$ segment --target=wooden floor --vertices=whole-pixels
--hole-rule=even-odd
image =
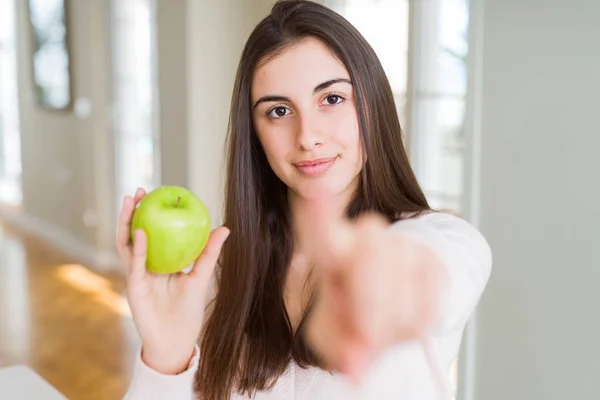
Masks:
[[[0,223],[0,368],[18,364],[28,365],[66,396],[70,400],[106,400],[121,399],[125,392],[131,375],[133,360],[139,344],[122,292],[125,285],[119,277],[94,273],[42,242]]]

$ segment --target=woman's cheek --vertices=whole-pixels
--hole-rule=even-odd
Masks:
[[[349,150],[355,149],[360,146],[360,139],[358,123],[356,114],[352,109],[340,115],[340,119],[336,120],[333,128],[335,133],[336,142],[344,148],[344,149]]]

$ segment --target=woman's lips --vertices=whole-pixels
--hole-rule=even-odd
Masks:
[[[338,157],[329,157],[325,158],[320,158],[316,159],[299,161],[294,163],[294,165],[298,170],[298,171],[304,175],[311,176],[315,176],[321,174],[325,172],[333,165],[337,158]]]

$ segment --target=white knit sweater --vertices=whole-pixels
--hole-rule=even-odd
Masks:
[[[254,399],[261,400],[342,400],[382,400],[386,399],[403,400],[448,400],[453,398],[450,389],[449,367],[457,356],[465,324],[471,315],[489,279],[492,263],[491,249],[481,233],[464,220],[446,213],[429,213],[418,218],[399,221],[390,227],[399,234],[411,235],[432,248],[443,262],[447,276],[447,289],[442,295],[442,308],[431,335],[422,341],[400,343],[389,349],[370,368],[360,387],[354,386],[344,375],[328,373],[317,368],[303,369],[292,362],[271,390],[258,393]],[[162,375],[145,365],[138,354],[134,375],[124,400],[188,400],[195,399],[192,389],[195,372],[198,366],[198,348],[187,370],[179,375]],[[232,400],[248,399],[233,392]],[[438,374],[442,379],[441,386],[437,378]]]

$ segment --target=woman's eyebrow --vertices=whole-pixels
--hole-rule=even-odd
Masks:
[[[351,80],[344,78],[335,78],[337,79],[332,79],[324,82],[318,85],[314,88],[313,93],[316,93],[333,85],[340,82],[347,83],[351,85],[353,85],[352,84]]]
[[[254,103],[254,108],[256,108],[260,103],[267,102],[289,102],[290,100],[289,98],[282,96],[270,95],[266,95],[268,96],[264,96],[257,100],[255,104]]]
[[[345,83],[352,85],[351,80],[344,78],[337,78],[335,79],[331,79],[319,84],[313,89],[313,93],[316,93],[329,87],[335,84],[340,82]],[[267,95],[258,99],[252,108],[256,108],[260,103],[267,102],[288,102],[291,100],[287,97],[278,95]]]

